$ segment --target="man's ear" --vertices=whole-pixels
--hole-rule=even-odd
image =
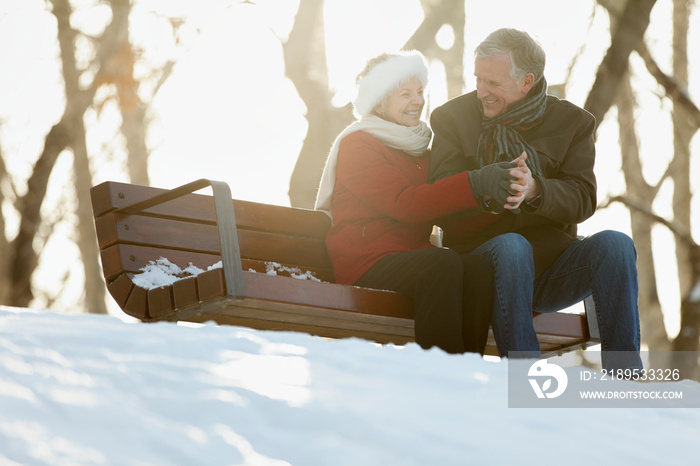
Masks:
[[[533,86],[535,81],[535,78],[533,73],[528,73],[522,78],[521,83],[521,92],[525,95],[528,93]]]

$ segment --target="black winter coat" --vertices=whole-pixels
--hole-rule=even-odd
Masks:
[[[594,173],[595,149],[594,141],[595,119],[593,115],[571,103],[548,95],[545,114],[540,124],[528,130],[521,130],[520,134],[538,153],[543,176],[535,176],[540,186],[541,200],[536,209],[522,204],[520,215],[507,211],[501,214],[500,219],[483,232],[469,237],[456,237],[445,230],[445,244],[454,249],[466,252],[499,234],[514,232],[522,234],[532,244],[537,275],[550,266],[569,244],[576,240],[577,229],[576,225],[592,216],[597,205],[596,182]],[[433,111],[430,119],[434,137],[432,149],[430,178],[431,182],[462,172],[479,168],[476,157],[482,117],[475,91],[450,100]],[[513,159],[521,154],[512,154]]]

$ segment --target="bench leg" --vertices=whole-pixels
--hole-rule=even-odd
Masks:
[[[584,306],[588,327],[591,342],[592,341],[600,342],[600,330],[598,325],[597,312],[592,294],[584,299]]]

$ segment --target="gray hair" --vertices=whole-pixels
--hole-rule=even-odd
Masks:
[[[510,28],[502,28],[491,33],[475,49],[475,58],[486,58],[505,53],[509,54],[511,65],[510,77],[518,82],[528,73],[534,73],[535,83],[543,77],[546,58],[544,50],[540,44],[525,32]]]

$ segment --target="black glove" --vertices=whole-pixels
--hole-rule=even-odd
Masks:
[[[507,198],[515,193],[511,191],[510,184],[517,179],[510,175],[510,170],[519,166],[514,162],[499,162],[501,163],[492,164],[485,166],[477,170],[473,170],[468,173],[471,188],[475,198],[482,198],[487,195],[494,199],[490,204],[494,206],[493,212],[499,212],[503,210],[503,206],[507,203]],[[519,209],[513,211],[513,213],[518,213]]]

